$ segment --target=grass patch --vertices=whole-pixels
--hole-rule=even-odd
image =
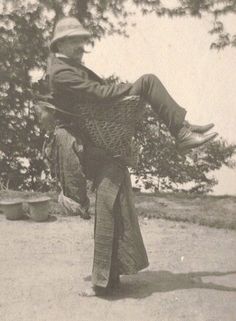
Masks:
[[[223,196],[210,196],[194,194],[189,195],[182,193],[167,193],[145,194],[139,192],[135,194],[135,203],[138,215],[142,217],[146,217],[150,219],[163,219],[181,222],[187,222],[216,228],[220,228],[236,230],[236,197],[227,195]],[[41,193],[35,192],[0,191],[0,199],[11,199],[21,197],[26,203],[28,198],[46,195]],[[57,192],[50,192],[45,194],[52,199],[50,213],[54,215],[64,215],[63,211],[57,202]],[[91,213],[94,214],[94,204],[95,196],[90,194],[91,202]]]
[[[187,222],[217,228],[231,229],[236,230],[236,197],[227,195],[223,196],[215,196],[187,195],[182,193],[154,194],[149,195],[138,193],[136,196],[136,205],[139,215],[150,218],[158,218],[177,221]]]

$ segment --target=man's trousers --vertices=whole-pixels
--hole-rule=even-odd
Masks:
[[[153,110],[164,123],[167,127],[172,135],[175,136],[179,133],[178,132],[183,125],[186,113],[185,109],[179,106],[171,96],[161,82],[155,75],[151,74],[147,74],[140,77],[132,86],[129,93],[131,95],[138,95],[148,103],[150,104]]]

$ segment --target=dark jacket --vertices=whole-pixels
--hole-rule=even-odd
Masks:
[[[50,64],[49,73],[50,84],[54,97],[56,105],[62,109],[71,112],[76,112],[76,106],[81,102],[101,102],[105,100],[120,98],[128,94],[132,85],[127,83],[117,84],[108,84],[91,70],[69,58],[53,57]]]

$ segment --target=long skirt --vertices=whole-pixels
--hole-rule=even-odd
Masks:
[[[96,202],[95,235],[92,281],[93,285],[103,287],[107,287],[111,278],[116,275],[134,274],[148,266],[148,260],[135,210],[132,192],[130,176],[128,169],[111,162],[105,164],[99,171],[97,183]]]
[[[78,135],[75,135],[71,129],[62,126],[56,128],[47,141],[45,141],[43,153],[45,158],[48,160],[50,167],[52,176],[57,179],[64,197],[68,198],[77,205],[74,206],[78,215],[84,216],[88,210],[90,204],[87,192],[86,176],[84,172],[83,161],[84,154],[82,141]]]
[[[85,149],[81,156],[80,150],[81,142],[78,137],[66,128],[57,128],[54,133],[51,143],[47,145],[47,155],[55,173],[58,178],[66,196],[70,197],[85,207],[86,199],[86,181],[85,177],[93,181],[96,192],[95,219],[94,238],[94,254],[92,278],[93,285],[103,287],[107,287],[111,278],[115,277],[122,274],[134,274],[148,266],[148,260],[135,210],[130,177],[127,167],[117,162],[104,151],[98,148],[91,146]]]

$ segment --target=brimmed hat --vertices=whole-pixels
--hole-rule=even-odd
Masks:
[[[90,32],[87,31],[76,18],[72,17],[66,17],[62,19],[56,24],[56,25],[53,38],[51,41],[50,45],[50,49],[53,53],[57,51],[56,42],[60,39],[67,37],[78,36],[85,37],[89,37],[91,36]]]

